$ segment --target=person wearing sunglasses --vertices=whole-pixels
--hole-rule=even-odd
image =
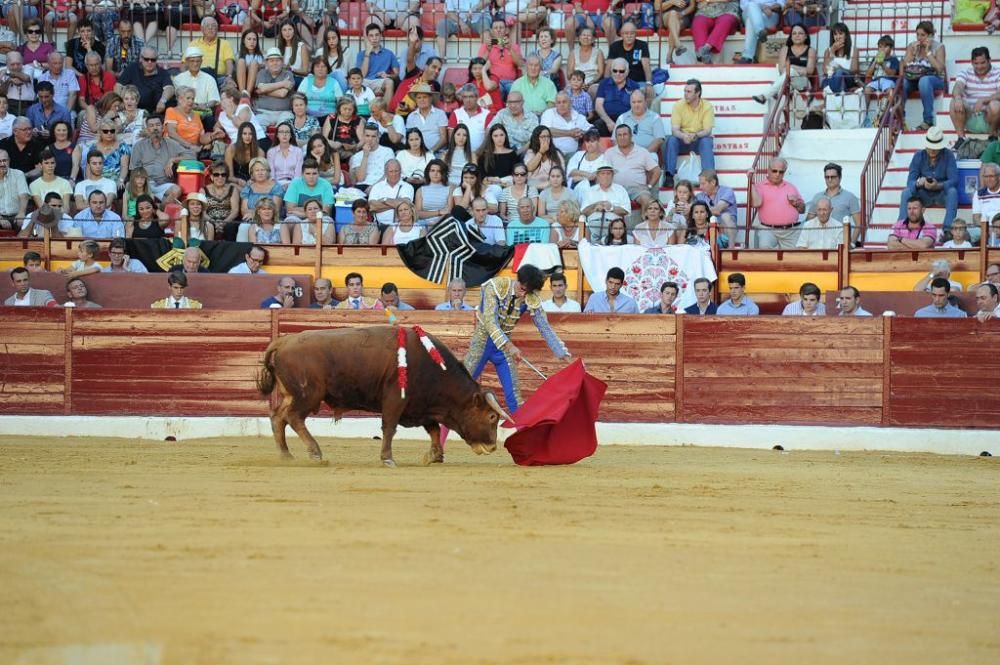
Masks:
[[[149,114],[161,114],[165,112],[167,102],[174,96],[174,84],[166,70],[158,66],[158,55],[156,49],[151,47],[144,47],[141,52],[140,60],[131,64],[126,67],[119,78],[119,84],[123,86],[131,84],[135,86],[139,92],[140,97],[138,106]]]
[[[631,108],[631,93],[639,89],[639,85],[627,77],[628,69],[628,61],[619,58],[610,61],[609,69],[610,76],[603,79],[598,86],[595,104],[595,111],[598,117],[594,124],[599,131],[601,136],[611,136],[611,131],[619,117]]]
[[[56,50],[53,44],[42,41],[42,22],[37,18],[32,18],[25,22],[24,32],[26,40],[17,49],[22,55],[25,66],[34,66],[43,70],[47,65],[48,55]],[[23,10],[27,13],[29,9],[35,9],[24,5]]]
[[[755,247],[759,249],[795,249],[798,240],[800,223],[799,215],[805,212],[805,203],[798,189],[784,178],[787,168],[787,161],[782,158],[772,159],[765,181],[755,182],[751,188],[751,207],[759,209],[754,224],[756,231]]]

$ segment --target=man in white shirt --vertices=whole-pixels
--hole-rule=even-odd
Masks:
[[[53,95],[55,103],[71,110],[76,107],[76,99],[80,91],[79,81],[75,73],[70,69],[64,67],[64,55],[58,51],[52,51],[47,57],[48,70],[41,70],[36,76],[36,82],[47,81],[52,82],[54,89]]]
[[[564,274],[560,272],[556,272],[550,278],[550,285],[552,293],[552,298],[542,301],[542,307],[546,312],[553,313],[581,313],[581,308],[580,303],[566,296],[567,284],[566,278]]]
[[[63,212],[63,200],[57,192],[49,192],[46,196],[42,207],[26,216],[23,220],[18,236],[22,237],[39,238],[44,237],[43,228],[49,228],[53,237],[64,237],[68,231],[75,227],[73,217]],[[61,215],[57,223],[56,218]]]
[[[466,224],[468,228],[475,228],[484,238],[484,243],[498,245],[506,245],[506,237],[503,223],[499,216],[489,214],[489,202],[484,197],[478,197],[473,200],[471,209],[473,217]]]
[[[616,145],[604,152],[604,158],[616,170],[614,182],[624,187],[630,200],[637,201],[641,209],[658,196],[658,185],[661,175],[661,170],[657,157],[633,141],[633,130],[631,125],[618,125],[614,131]]]
[[[553,143],[558,150],[568,156],[574,154],[579,146],[579,142],[586,130],[593,127],[584,116],[572,108],[571,98],[564,90],[556,95],[555,106],[544,111],[541,116],[540,124],[549,127],[553,138]]]
[[[104,156],[98,150],[91,150],[86,155],[85,178],[78,182],[74,189],[74,200],[76,209],[81,210],[86,207],[89,196],[93,191],[101,191],[106,195],[109,205],[113,203],[117,194],[117,186],[114,181],[103,176],[104,166]]]
[[[435,310],[440,311],[468,311],[476,309],[464,302],[467,290],[465,281],[459,278],[451,280],[448,285],[448,300],[435,306]]]
[[[974,193],[972,205],[972,225],[969,229],[970,239],[973,243],[978,241],[981,220],[991,221],[1000,211],[1000,165],[989,162],[982,162],[980,169],[980,184],[983,186]]]
[[[210,131],[214,126],[214,112],[221,100],[218,85],[214,77],[201,70],[203,59],[203,52],[197,46],[189,46],[186,50],[183,64],[186,70],[179,73],[173,78],[175,87],[187,86],[195,90],[194,110],[200,114],[206,131]]]
[[[234,267],[229,270],[229,274],[267,274],[263,267],[267,255],[265,249],[258,245],[253,245],[251,249],[245,256],[245,261]]]
[[[984,322],[992,318],[1000,317],[1000,291],[995,284],[987,282],[979,286],[976,291],[976,295],[978,310],[975,317],[981,322]]]
[[[603,164],[597,168],[597,182],[585,193],[582,203],[582,213],[587,216],[588,228],[592,241],[603,236],[606,232],[608,226],[612,221],[624,218],[632,208],[628,193],[624,187],[613,182],[615,174],[615,168],[608,164]]]
[[[393,158],[386,161],[384,171],[386,176],[371,186],[368,192],[368,200],[370,209],[374,214],[376,222],[381,226],[389,226],[394,225],[396,216],[396,209],[403,202],[413,202],[414,192],[412,185],[401,179],[401,167],[399,161]]]
[[[469,144],[472,152],[478,152],[486,138],[486,130],[488,126],[492,126],[495,116],[490,110],[482,107],[478,104],[479,95],[476,86],[471,83],[466,83],[457,92],[457,96],[463,105],[452,112],[448,119],[449,135],[458,124],[463,124],[469,129]]]
[[[16,117],[14,114],[8,112],[9,103],[6,97],[0,97],[0,139],[6,138],[12,135],[13,131],[13,124]]]
[[[959,139],[955,143],[954,150],[958,150],[966,140],[966,132],[990,135],[995,138],[1000,130],[1000,68],[991,64],[989,49],[984,46],[978,46],[971,51],[971,66],[959,73],[951,90],[952,98],[949,108],[949,114]]]
[[[836,249],[843,241],[844,234],[842,225],[837,223],[831,217],[833,207],[831,200],[824,196],[819,198],[815,204],[815,216],[807,220],[801,227],[797,247],[804,249]]]
[[[363,137],[360,148],[351,158],[349,163],[351,175],[355,183],[355,187],[366,191],[385,176],[385,168],[388,161],[394,158],[394,152],[389,148],[378,144],[379,136],[378,126],[374,123],[367,123],[363,131]]]

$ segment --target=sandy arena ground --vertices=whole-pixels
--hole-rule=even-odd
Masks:
[[[997,459],[919,455],[609,446],[576,467],[516,468],[505,451],[477,458],[460,442],[450,442],[445,466],[420,467],[424,445],[403,441],[396,446],[397,470],[378,467],[375,441],[321,440],[330,465],[279,462],[270,440],[205,440],[164,443],[106,439],[54,440],[0,438],[0,664],[235,663],[625,664],[704,663],[999,663],[1000,653],[1000,464]],[[303,449],[295,438],[289,444],[300,459]]]

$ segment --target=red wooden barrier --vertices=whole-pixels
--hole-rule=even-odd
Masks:
[[[893,320],[889,346],[890,352],[890,410],[886,425],[962,427],[1000,427],[1000,393],[997,389],[997,378],[1000,374],[1000,324],[984,325],[975,320],[897,318]]]
[[[66,323],[70,312],[57,308],[0,308],[0,414],[63,414],[65,404],[65,388],[66,362],[69,355],[66,351]]]
[[[819,423],[839,425],[877,424],[881,423],[883,356],[882,341],[883,323],[881,318],[848,319],[789,317],[704,317],[684,316],[683,321],[683,421],[733,424],[750,423]]]
[[[999,371],[1000,325],[997,321],[859,318],[599,316],[557,315],[550,321],[574,354],[585,359],[589,371],[610,385],[600,416],[606,422],[762,423],[971,427],[1000,427],[1000,394],[993,388]],[[347,310],[125,311],[0,308],[0,414],[91,414],[173,416],[266,415],[267,403],[257,392],[254,379],[264,349],[272,338],[309,329],[385,323],[384,313]],[[418,323],[444,342],[461,360],[476,318],[473,312],[399,312],[400,324]],[[548,375],[561,368],[527,320],[518,327],[513,340]],[[525,395],[535,390],[541,381],[526,368],[520,371]],[[490,367],[482,383],[499,392],[499,386]]]

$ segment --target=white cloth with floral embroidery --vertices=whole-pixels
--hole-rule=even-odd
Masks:
[[[680,292],[675,303],[680,310],[695,302],[694,289],[694,280],[703,277],[713,282],[717,279],[717,272],[708,253],[698,248],[687,245],[673,245],[648,249],[639,245],[604,246],[596,245],[584,240],[578,246],[580,264],[589,283],[595,292],[603,291],[608,270],[613,267],[620,267],[625,273],[624,292],[636,300],[641,311],[658,303],[661,285],[671,280],[679,285]]]

